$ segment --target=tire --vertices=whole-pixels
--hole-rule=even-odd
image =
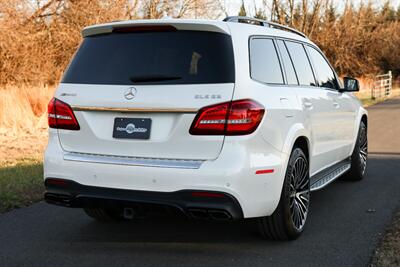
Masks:
[[[358,181],[362,180],[365,174],[368,156],[368,146],[367,127],[365,122],[361,121],[355,146],[353,152],[351,156],[351,167],[349,171],[339,179],[349,181]]]
[[[121,216],[118,212],[119,211],[99,208],[84,208],[84,212],[90,217],[100,222],[105,222],[118,221],[123,220],[122,214]]]
[[[301,148],[295,147],[292,152],[289,160],[284,182],[279,203],[275,211],[271,216],[258,218],[259,229],[261,234],[264,238],[283,241],[296,239],[300,236],[304,229],[308,213],[310,200],[310,190],[309,167],[307,158]]]

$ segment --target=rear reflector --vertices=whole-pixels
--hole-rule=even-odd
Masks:
[[[68,184],[69,183],[65,180],[61,179],[47,178],[45,181],[45,185],[48,186],[59,186],[66,187]]]
[[[256,174],[267,174],[275,172],[274,171],[274,169],[268,169],[264,170],[258,170],[257,169]]]
[[[79,130],[80,128],[72,109],[68,104],[54,97],[48,104],[48,123],[50,128],[62,129],[73,130]]]
[[[263,106],[254,100],[246,99],[242,100],[238,100],[230,102],[226,102],[202,108],[197,114],[192,124],[189,132],[193,135],[245,135],[253,133],[257,128],[263,117],[265,111]]]

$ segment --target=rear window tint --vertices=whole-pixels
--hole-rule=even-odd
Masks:
[[[213,32],[191,31],[169,31],[167,32],[156,32],[116,33],[87,37],[84,40],[67,70],[61,82],[65,83],[129,85],[130,84],[188,84],[211,83],[234,83],[234,63],[231,37],[225,34]]]
[[[279,84],[284,84],[280,63],[274,43],[272,39],[260,38],[255,38],[250,40],[250,63],[251,77],[252,79],[266,83]]]

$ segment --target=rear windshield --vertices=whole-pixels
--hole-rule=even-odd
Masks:
[[[230,36],[222,33],[197,31],[170,31],[168,32],[144,32],[116,33],[86,37],[75,55],[63,78],[62,83],[131,85],[132,84],[189,84],[212,83],[234,83],[234,67],[232,43]]]

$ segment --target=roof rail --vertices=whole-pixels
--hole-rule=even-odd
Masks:
[[[228,16],[222,21],[229,22],[233,22],[244,23],[262,26],[284,30],[297,34],[303,37],[308,39],[308,37],[303,33],[297,30],[287,26],[282,25],[277,23],[250,17],[242,16]]]

